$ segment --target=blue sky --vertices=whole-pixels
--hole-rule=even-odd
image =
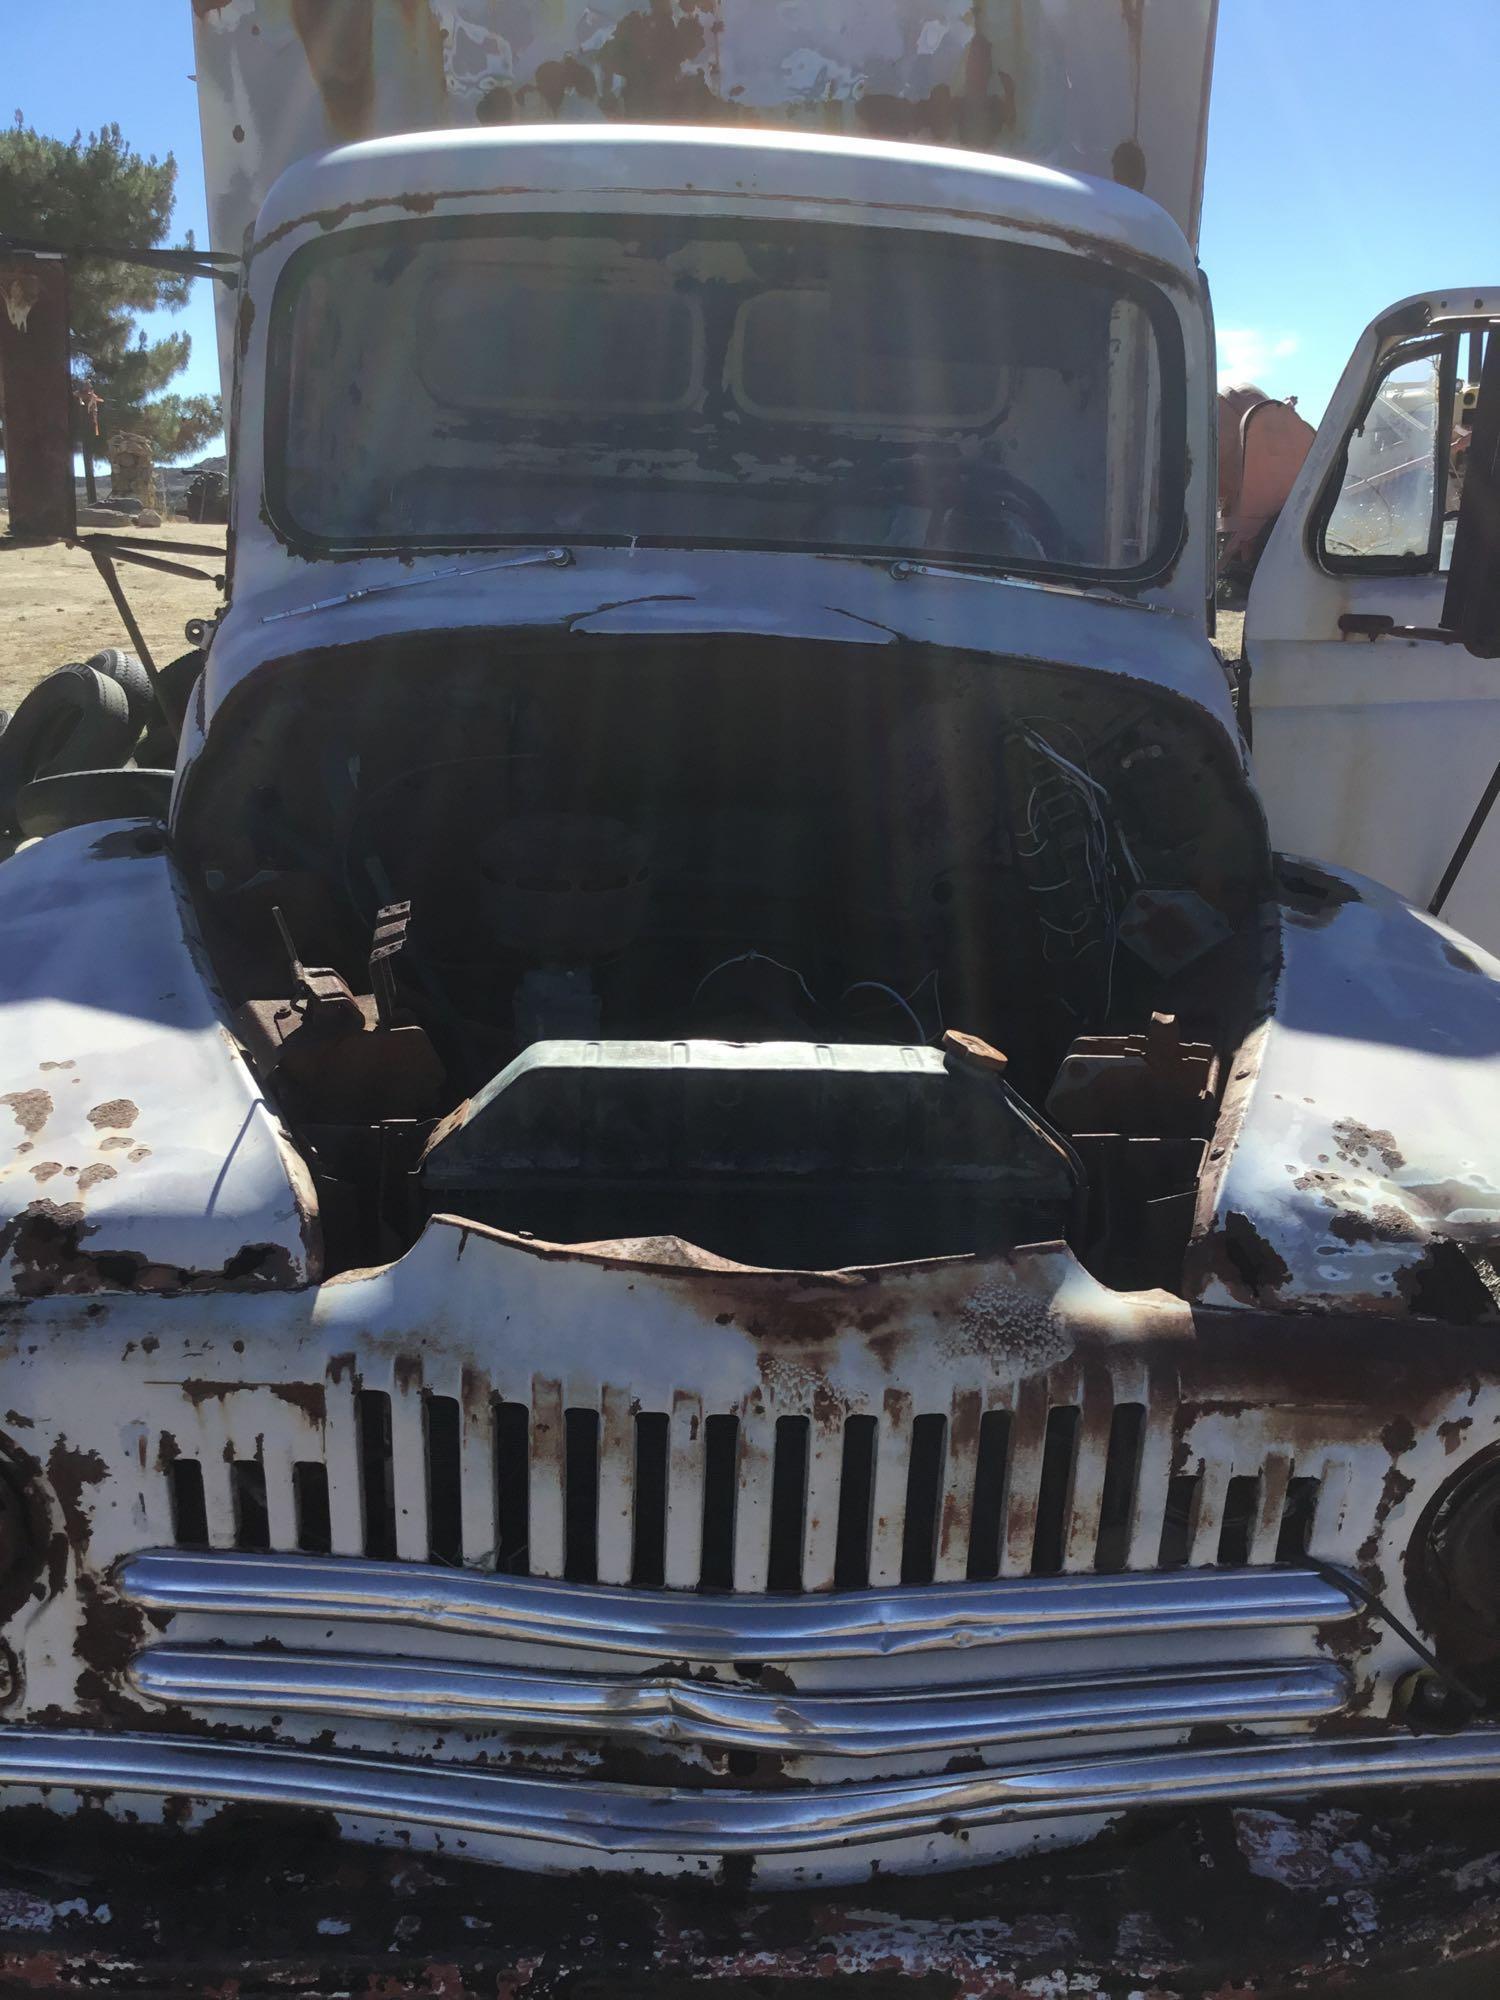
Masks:
[[[1500,271],[1500,206],[1495,197],[1487,106],[1500,80],[1500,0],[1448,0],[1425,8],[1404,0],[1221,0],[1201,250],[1215,296],[1222,376],[1298,397],[1305,414],[1318,417],[1361,327],[1390,301],[1413,291],[1497,281]],[[180,167],[177,224],[207,244],[189,0],[58,0],[41,7],[10,0],[0,11],[0,116],[17,109],[39,129],[62,134],[116,119],[141,151],[175,154]],[[209,286],[200,283],[188,310],[171,321],[193,334],[194,352],[185,388],[218,386]]]

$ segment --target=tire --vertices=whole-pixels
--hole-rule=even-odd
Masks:
[[[72,770],[109,768],[121,765],[130,754],[136,735],[126,691],[115,679],[85,664],[73,663],[56,670],[24,696],[0,740],[0,828],[12,829],[17,793],[33,778]]]
[[[144,728],[157,711],[155,698],[149,677],[137,656],[118,648],[106,648],[91,656],[85,664],[117,681],[125,690],[130,706],[130,712],[138,730]]]
[[[170,662],[158,672],[163,695],[170,710],[181,721],[185,716],[206,657],[201,649],[193,649]],[[154,698],[137,751],[137,761],[145,766],[164,768],[175,764],[177,752],[177,733],[170,731]]]
[[[22,786],[16,799],[15,818],[21,837],[34,837],[101,820],[136,818],[166,819],[174,773],[169,770],[130,768],[75,771],[36,778]]]

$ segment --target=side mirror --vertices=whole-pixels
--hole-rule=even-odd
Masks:
[[[1457,635],[1469,652],[1483,658],[1500,658],[1500,328],[1488,334],[1457,521],[1441,626]]]
[[[72,539],[77,530],[73,451],[67,266],[57,254],[8,252],[0,256],[0,412],[3,422],[11,537],[16,540],[47,541]]]

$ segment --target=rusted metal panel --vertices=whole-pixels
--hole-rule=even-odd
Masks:
[[[1207,1163],[1190,1263],[1191,1295],[1219,1305],[1438,1317],[1485,1316],[1496,1309],[1486,1269],[1500,1242],[1500,1186],[1492,1170],[1493,1121],[1485,1088],[1500,1053],[1500,963],[1372,882],[1298,862],[1284,870],[1275,952],[1280,964],[1269,1018],[1240,1054]]]
[[[11,255],[0,259],[0,408],[3,412],[10,534],[21,539],[70,539],[76,532],[76,497],[73,468],[73,390],[69,367],[68,269],[61,257]]]
[[[587,1838],[628,1866],[657,1788],[719,1787],[725,1810],[827,1878],[851,1865],[827,1815],[811,1850],[775,1786],[833,1787],[885,1869],[969,1862],[1009,1844],[1049,1807],[1085,1838],[1091,1814],[1216,1784],[1214,1759],[1152,1762],[1175,1738],[1161,1711],[1140,1709],[1085,1772],[1067,1731],[996,1744],[974,1775],[933,1768],[933,1752],[852,1753],[847,1736],[820,1740],[814,1719],[877,1723],[902,1686],[1055,1689],[1066,1644],[1066,1676],[1113,1674],[1136,1684],[1144,1704],[1156,1677],[1189,1669],[1238,1676],[1246,1690],[1322,1660],[1347,1674],[1349,1694],[1332,1717],[1256,1707],[1242,1783],[1258,1795],[1402,1773],[1441,1775],[1388,1706],[1415,1656],[1394,1629],[1351,1615],[1339,1585],[1301,1568],[1235,1569],[1221,1544],[1229,1478],[1258,1477],[1262,1558],[1290,1475],[1323,1480],[1309,1546],[1317,1560],[1351,1566],[1409,1619],[1401,1552],[1454,1464],[1445,1441],[1456,1421],[1486,1438],[1500,1424],[1500,1375],[1476,1358],[1471,1335],[1432,1323],[1414,1350],[1401,1321],[1328,1319],[1310,1348],[1303,1324],[1250,1310],[1193,1312],[1162,1294],[1115,1295],[1089,1280],[1065,1250],[826,1276],[661,1258],[660,1247],[625,1243],[567,1251],[440,1219],[397,1264],[302,1292],[175,1299],[42,1297],[0,1317],[9,1409],[0,1443],[32,1484],[59,1555],[9,1632],[21,1668],[7,1711],[12,1807],[29,1772],[65,1782],[69,1743],[28,1737],[59,1719],[112,1736],[109,1754],[125,1794],[151,1799],[196,1744],[206,1755],[262,1725],[210,1691],[198,1702],[153,1681],[142,1647],[229,1644],[274,1677],[277,1659],[357,1655],[359,1679],[405,1660],[434,1671],[628,1675],[620,1684],[621,1727],[663,1672],[690,1687],[813,1702],[796,1751],[778,1750],[762,1797],[723,1762],[722,1720],[662,1741],[649,1768],[571,1724],[556,1736],[494,1717],[324,1713],[288,1700],[275,1733],[290,1762],[182,1767],[186,1790],[223,1800],[353,1784],[345,1811],[351,1833],[388,1833],[394,1817],[412,1831],[468,1815],[474,1851],[554,1866],[568,1842],[553,1787],[575,1777],[603,1786]],[[704,1595],[678,1529],[676,1589],[560,1579],[576,1547],[578,1494],[623,1492],[634,1410],[678,1413],[670,1513],[702,1514],[705,1412],[734,1416],[757,1441],[741,1459],[734,1557],[750,1592]],[[475,1569],[433,1568],[415,1525],[446,1504],[423,1415],[431,1397],[522,1403],[532,1411],[530,1577],[511,1581],[481,1551]],[[816,1423],[827,1435],[823,1469],[807,1489],[818,1508],[837,1508],[835,1442],[851,1416],[875,1417],[868,1590],[810,1592],[829,1567],[820,1529],[803,1591],[764,1593],[765,1569],[810,1517],[775,1527],[771,1469],[783,1420]],[[1164,1536],[1164,1461],[1176,1475],[1204,1475],[1187,1525],[1187,1569],[1146,1573],[1090,1574],[1084,1545],[1093,1523],[1106,1412],[1125,1400],[1147,1409],[1132,1557],[1149,1571]],[[975,1411],[1009,1407],[1018,1426],[1007,1468],[1010,1578],[965,1581],[978,1462],[969,1453]],[[269,1485],[308,1461],[322,1468],[342,1557],[298,1555],[304,1521]],[[914,1545],[910,1472],[917,1419],[947,1417],[945,1453]],[[202,1483],[203,1535],[212,1553],[149,1553],[182,1527],[171,1496],[185,1460]],[[1049,1411],[1079,1410],[1076,1469],[1042,1496]],[[352,1398],[373,1390],[392,1399],[386,1462],[353,1446]],[[378,1562],[371,1499],[388,1490],[411,1521],[396,1533],[406,1561]],[[568,1469],[569,1410],[599,1414],[598,1448],[613,1464]],[[1444,1772],[1469,1784],[1487,1771],[1493,1731],[1448,1743]],[[847,1791],[849,1757],[895,1791],[877,1808]],[[950,1580],[912,1591],[909,1566],[923,1539]],[[1291,1752],[1328,1725],[1344,1748],[1301,1764]],[[266,1480],[264,1513],[245,1512],[245,1466]],[[700,1836],[650,1839],[653,1868]],[[76,1781],[105,1782],[83,1736]],[[876,1700],[875,1709],[822,1709],[824,1698]],[[495,1488],[495,1463],[470,1468],[471,1485]],[[1033,1572],[1046,1538],[1059,1575]]]
[[[504,0],[194,0],[197,72],[213,248],[237,254],[266,192],[289,163],[354,139],[484,125],[618,121],[750,124],[983,149],[1144,189],[1194,238],[1200,209],[1215,0],[980,0],[798,0],[773,7],[747,0],[571,0],[544,9]],[[222,349],[228,383],[234,306],[221,302]]]
[[[140,820],[99,823],[58,833],[15,854],[0,871],[0,933],[4,938],[5,987],[0,996],[0,1104],[10,1131],[0,1138],[0,1298],[130,1291],[261,1290],[309,1284],[319,1273],[321,1251],[312,1181],[228,1034],[186,895],[157,823]]]

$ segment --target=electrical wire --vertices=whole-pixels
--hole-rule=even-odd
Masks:
[[[909,1001],[901,996],[896,990],[882,982],[873,980],[863,980],[852,983],[840,996],[841,1002],[857,991],[868,990],[877,991],[887,996],[901,1008],[912,1023],[921,1042],[925,1042],[928,1038],[922,1023]]]

